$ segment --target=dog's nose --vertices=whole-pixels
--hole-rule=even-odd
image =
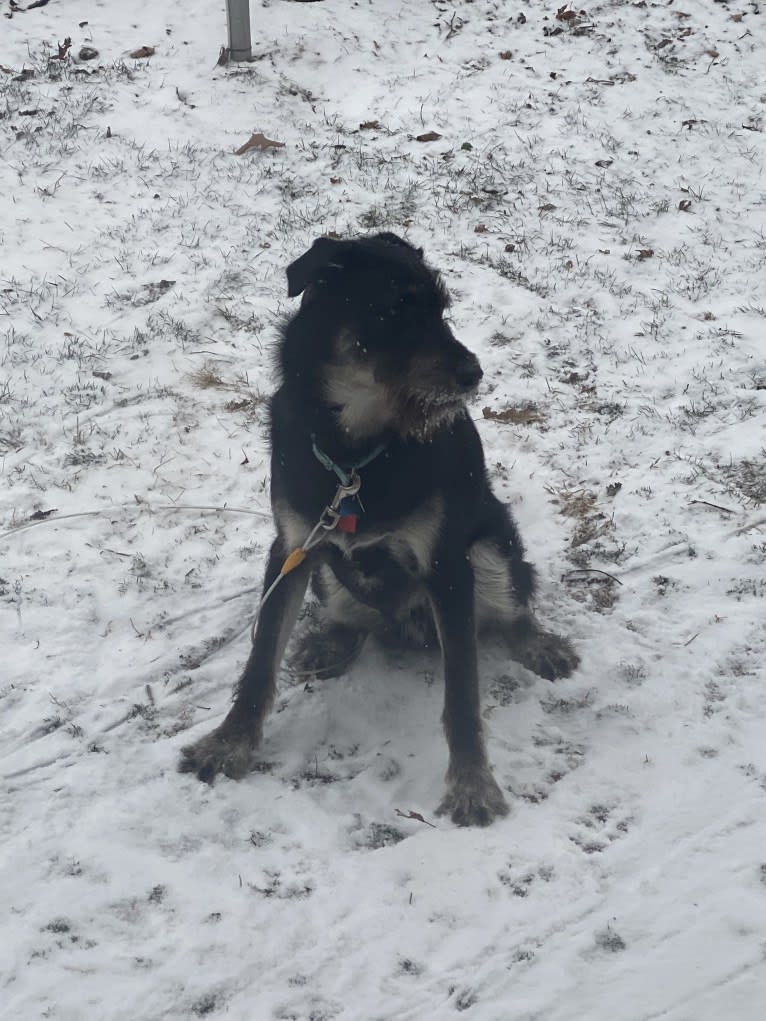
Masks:
[[[472,356],[463,360],[458,366],[455,373],[457,383],[463,389],[467,391],[473,389],[479,382],[483,376],[483,372],[476,357]]]

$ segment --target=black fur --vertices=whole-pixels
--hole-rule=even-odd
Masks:
[[[322,607],[322,621],[303,638],[294,661],[296,667],[325,677],[342,671],[359,652],[369,632],[391,641],[441,641],[445,676],[444,722],[449,748],[448,790],[439,808],[460,825],[485,825],[508,810],[505,799],[491,772],[484,747],[479,700],[476,636],[483,625],[504,633],[514,657],[548,679],[570,673],[578,659],[568,642],[539,628],[530,610],[535,578],[512,518],[490,489],[479,436],[464,407],[482,377],[477,359],[456,339],[444,318],[449,299],[438,274],[423,261],[422,253],[391,233],[353,240],[320,239],[287,269],[289,295],[303,294],[301,309],[285,324],[279,349],[281,385],[271,400],[272,500],[278,533],[267,565],[264,592],[272,584],[288,554],[303,542],[334,495],[338,480],[314,455],[311,438],[338,465],[350,469],[384,443],[386,448],[361,470],[361,508],[356,534],[331,530],[300,567],[285,575],[261,610],[254,644],[229,715],[213,733],[184,749],[181,767],[210,782],[218,772],[241,778],[251,767],[266,712],[273,701],[278,667],[311,577]]]

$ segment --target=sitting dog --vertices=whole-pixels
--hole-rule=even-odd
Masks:
[[[368,633],[394,641],[440,642],[446,683],[443,719],[449,750],[447,791],[437,811],[449,814],[457,825],[486,825],[509,808],[488,764],[482,732],[477,665],[477,631],[488,627],[505,635],[512,657],[549,680],[570,673],[579,661],[569,642],[540,628],[533,615],[534,574],[511,516],[490,490],[480,438],[465,408],[483,375],[477,358],[456,339],[444,317],[449,298],[439,275],[423,260],[422,252],[391,233],[357,239],[321,238],[287,269],[288,296],[303,295],[300,310],[283,326],[279,351],[281,385],[271,400],[271,494],[277,534],[270,553],[252,650],[228,715],[212,733],[184,749],[180,767],[211,783],[218,772],[240,779],[252,766],[266,714],[274,700],[277,673],[310,580],[319,599],[322,621],[305,635],[295,659],[299,667],[322,677],[341,672],[358,654]]]

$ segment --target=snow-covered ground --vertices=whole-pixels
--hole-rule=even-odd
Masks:
[[[1,2],[0,53],[0,1018],[69,1021],[229,1018],[244,1021],[427,1021],[460,1015],[483,1021],[758,1021],[766,1014],[766,381],[766,8],[750,0],[604,0],[573,9],[538,0],[253,2],[254,62],[217,66],[226,23],[221,0],[76,0],[24,11]],[[271,536],[263,398],[271,388],[275,325],[289,309],[283,268],[318,236],[391,228],[423,246],[453,292],[455,333],[480,356],[485,372],[476,414],[497,491],[511,503],[541,578],[540,616],[576,639],[583,663],[574,677],[550,686],[487,647],[480,655],[490,755],[513,812],[487,830],[460,830],[434,815],[446,764],[439,661],[369,648],[347,676],[320,684],[284,675],[257,773],[208,788],[174,770],[180,746],[221,720],[249,645],[248,629]],[[254,131],[285,145],[234,156]]]

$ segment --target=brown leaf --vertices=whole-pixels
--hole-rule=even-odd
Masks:
[[[538,408],[533,404],[523,404],[516,407],[510,407],[500,411],[496,411],[489,407],[482,408],[483,418],[505,424],[511,423],[527,425],[537,423],[542,421],[542,416]]]
[[[145,45],[133,51],[128,55],[133,59],[144,59],[153,56],[155,53],[155,47],[146,45]]]
[[[361,130],[376,130],[381,129],[382,126],[378,120],[371,120],[360,123],[359,128]]]
[[[596,160],[595,165],[601,168],[607,168],[613,164],[613,160],[609,159]]]
[[[643,261],[653,257],[654,255],[654,250],[650,249],[642,249],[638,251],[638,260]]]
[[[556,204],[550,203],[545,203],[539,207],[539,213],[549,212],[557,208]]]
[[[502,51],[499,55],[501,60],[511,60],[513,56],[511,49],[510,50]]]
[[[250,139],[235,151],[235,155],[240,156],[253,149],[264,150],[271,148],[281,148],[285,146],[285,143],[269,139],[259,131],[251,135]]]
[[[568,9],[568,5],[565,4],[557,10],[556,16],[556,20],[569,21],[573,20],[578,17],[577,12]]]
[[[691,208],[692,204],[691,200],[685,199],[679,202],[678,207],[679,211],[688,212]]]
[[[416,136],[416,140],[423,143],[428,142],[435,141],[441,139],[442,135],[434,131],[431,131],[426,133]]]

